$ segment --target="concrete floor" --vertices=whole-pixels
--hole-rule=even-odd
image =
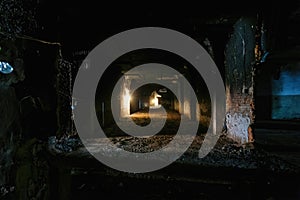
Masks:
[[[265,150],[272,155],[277,156],[286,161],[292,164],[300,167],[300,121],[294,121],[258,121],[254,132],[255,136],[255,145]],[[149,121],[149,116],[146,110],[139,112],[130,115],[137,124],[144,124]],[[180,114],[174,111],[168,111],[168,117],[169,127],[178,126],[180,121]],[[170,129],[166,128],[164,132],[168,132]]]
[[[169,166],[158,171],[144,174],[133,173],[129,174],[110,169],[93,158],[83,147],[73,152],[63,153],[55,149],[55,144],[49,146],[49,159],[55,172],[60,171],[62,172],[52,178],[58,187],[53,189],[52,194],[57,194],[64,199],[85,199],[87,195],[103,195],[114,196],[119,199],[127,198],[132,199],[225,199],[286,199],[295,200],[300,198],[299,174],[294,171],[300,169],[300,134],[295,130],[274,129],[275,125],[255,126],[255,141],[254,148],[244,148],[228,138],[224,135],[221,136],[213,151],[203,159],[198,159],[197,154],[205,134],[201,134],[196,137],[195,141],[184,155]],[[132,137],[114,137],[110,140],[114,145],[128,151],[137,152],[135,148],[139,150],[152,151],[170,141],[180,122],[180,115],[174,111],[168,113],[167,125],[162,134],[146,140],[142,139],[138,140]],[[130,115],[137,124],[146,125],[149,121],[146,110]],[[91,141],[86,148],[90,149],[96,145],[105,146],[102,150],[114,154],[105,141],[100,138]],[[110,130],[113,135],[119,135],[119,130],[113,126]],[[69,188],[62,193],[56,192],[57,188],[64,187]],[[184,141],[189,136],[185,136],[179,141]],[[100,150],[96,147],[94,155]]]
[[[257,128],[256,127],[254,132],[255,136],[255,143],[267,151],[274,155],[278,156],[283,159],[287,161],[300,167],[300,129],[297,130],[296,124],[293,122],[290,123],[286,122],[285,123],[281,122],[281,127],[279,126],[280,122],[273,122],[274,124],[273,126],[271,122],[266,122],[264,128],[262,124]],[[291,128],[294,127],[294,129]]]

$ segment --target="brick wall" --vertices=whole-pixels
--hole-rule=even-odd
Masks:
[[[226,81],[226,128],[228,136],[241,143],[251,142],[253,139],[251,126],[254,122],[255,117],[254,112],[254,99],[253,92],[254,84],[253,77],[254,73],[256,40],[255,35],[256,31],[255,27],[256,20],[249,18],[240,18],[234,25],[233,31],[228,41],[225,51]]]

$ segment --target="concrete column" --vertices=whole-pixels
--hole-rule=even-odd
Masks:
[[[213,134],[216,134],[217,128],[217,111],[216,107],[217,107],[216,95],[215,90],[212,95],[212,99],[211,103],[212,107],[212,119],[211,121],[213,130]],[[220,121],[219,123],[221,123]]]
[[[191,120],[195,121],[197,120],[197,116],[198,112],[197,109],[199,108],[198,105],[197,100],[192,98],[191,99],[190,103],[191,107],[190,112],[191,110],[190,114],[191,116]]]
[[[178,100],[178,109],[179,113],[183,115],[184,113],[184,87],[182,79],[182,77],[179,77],[178,82],[178,98],[177,96]]]
[[[191,119],[191,91],[189,90],[187,85],[185,81],[184,83],[183,88],[184,97],[183,95],[184,102],[183,103],[184,108],[183,113],[185,116],[186,117],[189,119]]]
[[[130,89],[131,79],[126,79],[126,77],[124,77],[120,92],[120,117],[123,118],[127,118],[130,114]]]

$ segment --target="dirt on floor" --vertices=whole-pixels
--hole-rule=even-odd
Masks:
[[[109,168],[91,168],[91,160],[95,160],[87,150],[92,151],[94,156],[98,153],[104,153],[109,156],[114,156],[116,152],[112,146],[134,153],[144,153],[156,151],[170,143],[174,138],[180,122],[180,115],[175,112],[169,112],[167,121],[165,126],[159,134],[149,137],[135,137],[125,134],[114,125],[106,129],[107,138],[96,138],[85,141],[85,147],[79,137],[66,137],[58,140],[54,137],[49,138],[49,151],[55,159],[60,158],[63,165],[59,164],[58,168],[69,166],[72,175],[71,192],[72,199],[85,199],[87,195],[107,195],[113,198],[148,199],[220,199],[228,198],[233,199],[296,199],[300,198],[300,185],[298,181],[300,177],[299,166],[267,151],[260,145],[253,143],[241,145],[229,138],[226,134],[222,134],[209,154],[203,158],[199,158],[198,153],[206,136],[206,132],[200,129],[196,135],[181,135],[178,145],[192,139],[192,143],[186,152],[169,166],[156,172],[146,173],[125,173]],[[132,119],[138,124],[142,126],[146,125],[150,120],[146,111],[131,115]],[[178,151],[175,145],[170,151]],[[75,163],[81,163],[79,167],[74,167]]]

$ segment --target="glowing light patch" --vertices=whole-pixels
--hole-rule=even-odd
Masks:
[[[124,113],[127,113],[124,115],[130,115],[130,102],[131,98],[130,91],[126,88],[125,87],[123,98],[123,105]]]
[[[12,72],[13,70],[13,68],[9,63],[0,61],[0,72],[4,74],[8,74]]]
[[[160,95],[155,91],[153,91],[150,97],[150,108],[158,108],[162,106],[159,104],[158,96],[159,97],[161,97],[161,95]]]

